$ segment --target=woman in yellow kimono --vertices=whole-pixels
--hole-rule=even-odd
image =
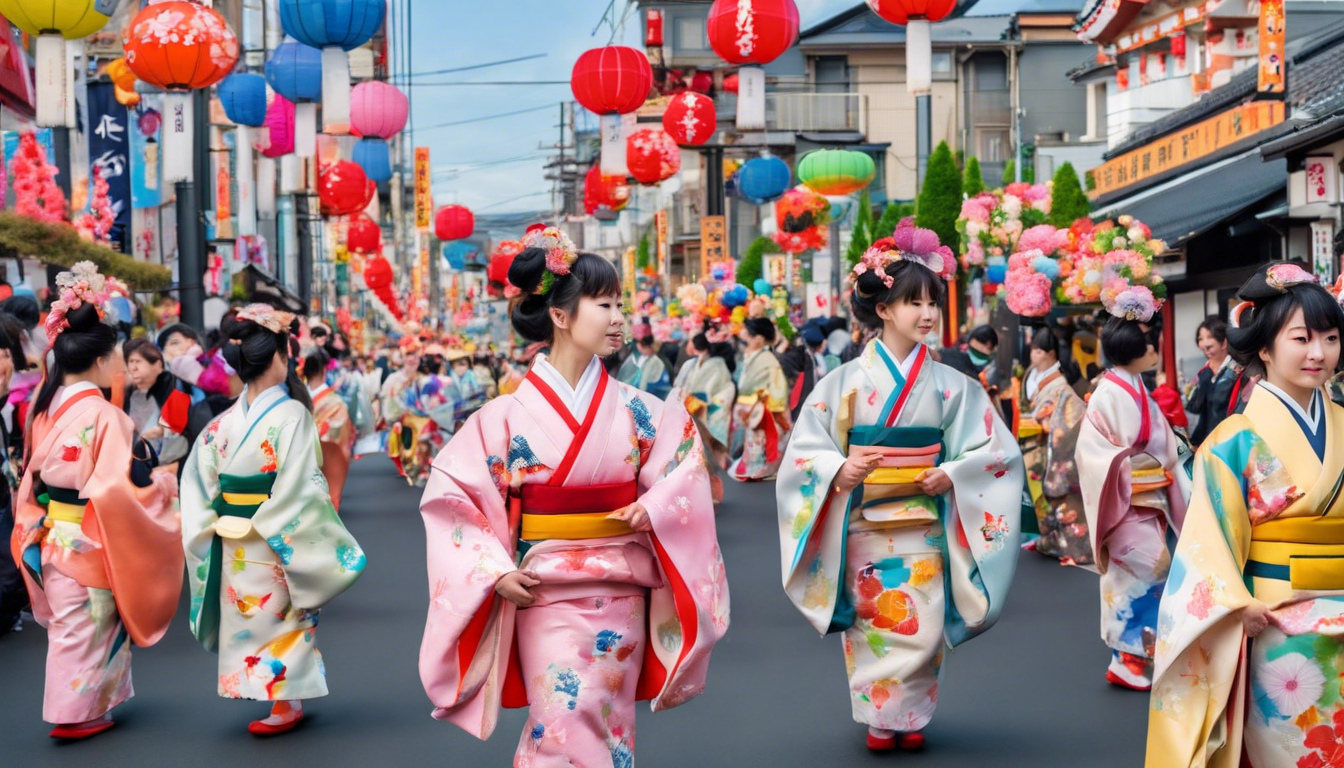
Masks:
[[[1295,264],[1277,261],[1261,269],[1241,288],[1228,336],[1234,355],[1251,376],[1264,376],[1253,389],[1244,412],[1227,417],[1207,438],[1195,456],[1194,492],[1160,607],[1147,751],[1148,768],[1180,767],[1323,768],[1340,765],[1344,749],[1344,702],[1339,681],[1344,675],[1344,543],[1344,411],[1321,391],[1339,362],[1344,313],[1314,277]]]
[[[333,507],[339,513],[341,496],[348,473],[356,436],[355,429],[346,403],[337,390],[327,384],[325,375],[329,359],[324,349],[320,347],[308,347],[302,351],[302,373],[308,385],[308,391],[313,404],[313,415],[317,427],[322,457],[322,472],[327,481]]]
[[[737,382],[738,395],[733,415],[733,459],[729,470],[734,479],[741,481],[767,480],[775,476],[784,452],[791,423],[788,411],[788,385],[783,369],[771,348],[777,334],[774,324],[768,318],[750,318],[745,321],[741,335],[746,347]]]
[[[681,399],[695,420],[702,440],[714,503],[719,503],[723,496],[723,482],[714,470],[708,467],[708,462],[713,461],[721,469],[727,465],[729,436],[736,390],[732,376],[736,366],[731,346],[725,343],[711,344],[705,333],[700,333],[687,342],[686,350],[689,356],[678,373],[670,399]]]

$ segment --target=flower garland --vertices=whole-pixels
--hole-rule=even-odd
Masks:
[[[97,308],[100,319],[105,316],[104,305],[110,297],[105,277],[99,273],[95,264],[89,261],[82,261],[74,264],[70,271],[64,271],[58,274],[55,281],[58,292],[58,299],[52,303],[46,322],[46,329],[49,340],[53,340],[69,326],[67,316],[70,311],[80,308],[86,303],[92,304]]]

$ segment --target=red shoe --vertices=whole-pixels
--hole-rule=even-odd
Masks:
[[[922,732],[915,732],[898,733],[898,743],[901,749],[909,751],[915,751],[922,750],[925,745],[925,738]]]
[[[875,752],[885,752],[894,751],[897,747],[897,737],[894,735],[890,737],[880,737],[874,736],[871,732],[866,735],[866,745],[869,750]]]
[[[114,724],[114,720],[109,719],[90,725],[58,725],[48,734],[53,738],[71,740],[80,740],[85,739],[110,729]]]
[[[299,714],[297,717],[284,723],[274,725],[266,723],[261,720],[253,721],[249,723],[248,730],[252,735],[261,736],[272,736],[282,734],[293,730],[304,718],[304,714]]]
[[[1125,680],[1114,672],[1108,669],[1106,673],[1106,680],[1111,684],[1120,687],[1141,692],[1147,692],[1151,691],[1151,684],[1146,686],[1139,686]]]

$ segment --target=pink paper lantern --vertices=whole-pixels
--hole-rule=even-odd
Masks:
[[[293,152],[295,148],[295,104],[277,93],[268,108],[261,135],[262,140],[258,144],[258,148],[265,157],[276,158]],[[269,134],[269,142],[264,141]]]
[[[368,81],[356,85],[351,92],[351,133],[360,137],[390,139],[405,127],[409,113],[409,100],[397,87],[378,81]]]

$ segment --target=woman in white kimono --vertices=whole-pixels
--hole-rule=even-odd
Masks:
[[[397,468],[409,484],[422,487],[427,480],[433,458],[441,450],[453,433],[462,399],[461,394],[451,377],[442,375],[441,348],[434,344],[422,348],[416,338],[405,337],[400,344],[405,356],[405,367],[387,378],[382,391],[382,409],[389,431],[387,450]]]
[[[651,328],[646,322],[635,327],[635,347],[631,354],[622,364],[616,375],[619,381],[649,393],[661,399],[667,396],[669,388],[669,377],[666,364],[662,357],[657,354]]]
[[[1092,395],[1076,445],[1075,456],[1095,565],[1100,574],[1101,636],[1113,654],[1105,676],[1112,685],[1142,691],[1150,690],[1158,608],[1170,564],[1167,542],[1168,532],[1179,533],[1189,492],[1188,476],[1180,465],[1180,441],[1143,383],[1142,374],[1158,364],[1161,339],[1159,304],[1145,287],[1130,288],[1106,308],[1110,315],[1101,333],[1101,347],[1109,368]]]
[[[740,335],[746,346],[742,363],[737,376],[737,399],[733,414],[732,460],[729,472],[735,479],[741,481],[769,480],[777,474],[787,443],[791,422],[788,410],[789,387],[784,371],[771,347],[777,336],[776,328],[769,318],[748,318]]]
[[[249,724],[249,733],[271,735],[289,731],[303,719],[302,700],[327,695],[324,663],[315,643],[319,609],[355,582],[365,566],[365,556],[335,512],[320,467],[319,439],[308,391],[291,366],[291,334],[298,329],[293,315],[262,305],[250,305],[224,324],[224,355],[246,386],[238,401],[206,427],[190,454],[182,477],[181,514],[191,596],[190,626],[201,645],[219,655],[217,690],[221,697],[273,702],[270,715]]]
[[[823,378],[805,402],[783,461],[777,486],[783,581],[788,596],[819,633],[842,632],[853,719],[867,726],[867,745],[875,751],[918,748],[937,704],[944,651],[985,631],[997,620],[1014,573],[1023,503],[1024,471],[1016,441],[979,383],[934,360],[922,341],[939,324],[946,281],[955,271],[955,259],[931,231],[908,227],[874,245],[855,269],[852,308],[858,322],[882,331],[859,356]]]
[[[674,395],[671,399],[681,399],[696,422],[704,448],[714,502],[719,504],[723,495],[722,481],[708,462],[712,461],[720,470],[727,466],[729,435],[736,390],[732,375],[736,363],[731,346],[723,343],[713,346],[703,332],[687,342],[686,352],[690,355],[680,370],[673,388]]]
[[[1322,388],[1340,362],[1344,316],[1335,300],[1315,283],[1316,278],[1294,263],[1277,262],[1264,266],[1242,286],[1228,333],[1232,353],[1250,377],[1263,377],[1252,389],[1244,412],[1227,417],[1206,437],[1194,459],[1194,490],[1159,611],[1156,668],[1150,705],[1147,768],[1237,768],[1325,768],[1340,765],[1344,715],[1339,679],[1344,676],[1344,560],[1344,500],[1340,499],[1344,476],[1344,409],[1323,395]]]
[[[512,325],[524,338],[552,342],[550,356],[540,356],[515,394],[498,397],[470,418],[435,461],[421,506],[427,532],[430,605],[420,656],[420,673],[437,718],[447,720],[484,739],[496,726],[500,707],[530,707],[513,764],[524,768],[627,768],[633,764],[637,701],[650,700],[655,711],[683,704],[703,691],[711,649],[728,627],[728,592],[695,424],[679,402],[664,403],[609,376],[600,361],[623,343],[619,276],[607,260],[579,253],[558,233],[526,240],[556,243],[551,248],[529,247],[517,256],[509,271],[510,282],[525,293],[512,303]]]

